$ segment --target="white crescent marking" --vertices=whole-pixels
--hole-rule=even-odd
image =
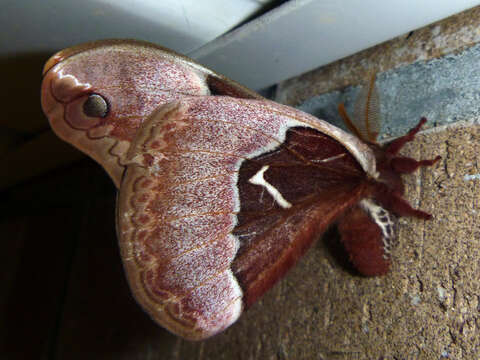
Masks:
[[[286,200],[278,190],[264,179],[263,175],[269,167],[268,165],[264,165],[254,176],[249,179],[249,182],[253,184],[263,186],[279,205],[284,208],[289,208],[293,205]]]

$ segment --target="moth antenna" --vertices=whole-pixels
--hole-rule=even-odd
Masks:
[[[347,112],[343,103],[338,104],[338,111],[348,129],[356,136],[361,139],[363,139],[362,135],[355,125],[354,125]]]
[[[380,102],[378,91],[375,82],[376,78],[374,73],[370,79],[367,85],[360,90],[354,105],[354,114],[353,119],[357,128],[361,134],[360,138],[367,142],[375,143],[380,130],[380,112],[379,108]]]

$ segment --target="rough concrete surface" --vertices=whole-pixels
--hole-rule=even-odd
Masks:
[[[370,48],[353,55],[286,81],[280,84],[276,101],[289,105],[296,106],[315,95],[341,89],[347,86],[362,84],[372,73],[380,73],[419,61],[426,61],[452,53],[456,53],[476,44],[480,41],[479,21],[480,17],[480,7],[476,7],[425,27]]]
[[[390,273],[385,277],[367,278],[356,275],[351,269],[338,245],[335,232],[331,231],[314,246],[294,269],[258,303],[241,316],[239,321],[224,333],[204,342],[192,343],[178,339],[170,355],[175,359],[448,359],[478,359],[480,352],[480,200],[480,126],[465,123],[420,134],[415,142],[408,144],[402,154],[419,158],[431,158],[441,154],[442,160],[435,166],[406,177],[406,196],[413,205],[434,214],[434,219],[426,222],[417,219],[401,218],[397,226],[398,238],[393,253],[393,265]]]
[[[376,85],[379,94],[382,128],[380,139],[400,136],[415,125],[421,116],[426,116],[429,121],[427,127],[449,124],[462,120],[477,119],[480,115],[480,109],[476,104],[480,103],[480,66],[480,43],[460,52],[427,61],[418,61],[412,64],[380,73],[376,76]],[[347,130],[339,114],[337,104],[344,103],[349,113],[353,115],[354,103],[361,86],[350,86],[340,91],[334,91],[319,95],[313,96],[301,104],[298,108],[320,118],[325,119],[334,124]]]

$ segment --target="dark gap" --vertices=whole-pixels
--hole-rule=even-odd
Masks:
[[[243,21],[226,33],[228,33],[263,15],[277,7],[278,7],[290,1],[291,0],[274,0],[266,4],[257,11],[251,15]]]

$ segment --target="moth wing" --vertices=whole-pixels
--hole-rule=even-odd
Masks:
[[[344,213],[337,223],[343,245],[350,256],[350,260],[357,270],[364,275],[369,276],[373,276],[382,275],[388,272],[390,265],[390,253],[394,237],[394,224],[390,215],[387,211],[374,203],[370,200],[362,200],[359,204]]]
[[[237,319],[244,307],[250,305],[287,271],[340,213],[359,200],[363,193],[364,171],[359,163],[334,136],[339,136],[339,130],[320,120],[290,108],[270,102],[219,97],[195,97],[168,104],[158,109],[140,129],[128,154],[128,166],[120,191],[118,206],[118,231],[122,256],[130,285],[137,300],[154,319],[169,330],[190,339],[206,338],[224,329]],[[369,153],[369,148],[359,148],[359,152]]]
[[[42,107],[50,122],[51,127],[58,136],[92,157],[104,167],[118,187],[124,170],[125,156],[139,126],[157,107],[185,96],[226,95],[243,98],[262,98],[261,96],[237,83],[202,66],[190,59],[163,47],[141,41],[127,40],[104,40],[84,44],[63,50],[51,57],[45,65],[41,99]],[[86,111],[86,104],[91,104],[90,95],[95,95],[103,110],[96,115],[94,111]]]
[[[233,233],[247,245],[241,248],[232,264],[232,268],[234,273],[244,289],[244,301],[247,307],[254,303],[292,268],[311,246],[341,214],[356,203],[363,194],[363,189],[361,185],[356,186],[352,183],[343,187],[338,186],[320,191],[313,202],[305,199],[294,204],[290,212],[280,214],[274,208],[269,212],[252,212],[248,221],[244,221],[241,226]],[[326,192],[330,192],[330,197]]]

